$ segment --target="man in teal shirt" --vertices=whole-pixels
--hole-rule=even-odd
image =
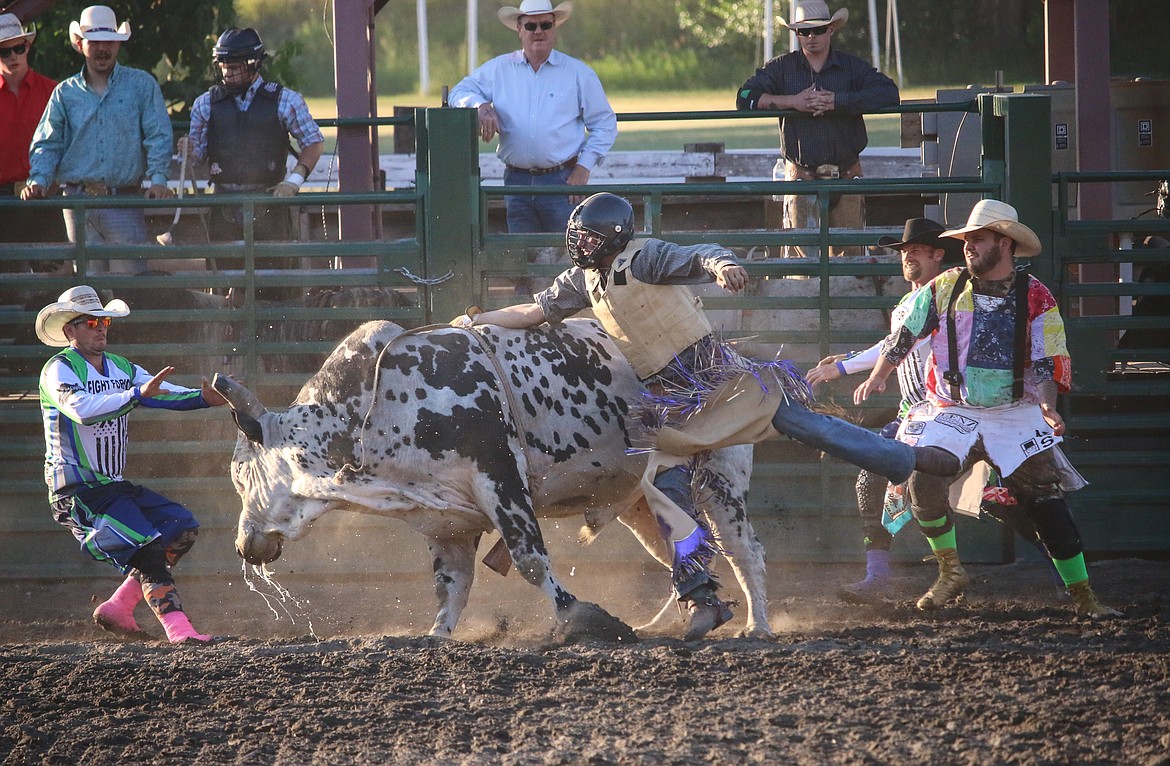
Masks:
[[[59,185],[64,196],[141,195],[144,180],[149,181],[144,195],[149,199],[164,199],[173,196],[167,184],[172,148],[172,128],[159,85],[149,73],[115,63],[120,44],[132,34],[125,20],[119,27],[113,11],[105,6],[91,6],[82,12],[80,21],[71,23],[70,36],[74,48],[86,58],[82,71],[56,86],[37,128],[30,151],[30,176],[21,199],[46,198],[53,183]],[[148,241],[142,208],[89,209],[85,216],[85,238],[88,243],[139,243]],[[76,241],[80,214],[77,208],[63,210],[69,241]],[[93,271],[143,271],[146,265],[115,261],[109,266],[95,262]]]

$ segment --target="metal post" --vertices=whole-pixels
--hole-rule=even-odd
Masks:
[[[763,24],[764,28],[763,59],[765,63],[773,58],[774,44],[775,13],[773,5],[774,0],[765,0],[764,5],[764,15]]]
[[[482,239],[480,227],[480,170],[478,162],[477,114],[474,109],[433,108],[425,110],[425,141],[429,182],[424,193],[426,278],[437,279],[451,271],[451,278],[430,288],[427,306],[429,322],[445,322],[462,313],[468,305],[479,302],[477,257]]]
[[[1004,181],[1004,201],[1016,208],[1020,219],[1036,233],[1043,246],[1043,251],[1033,261],[1032,273],[1053,288],[1057,261],[1053,246],[1052,201],[1052,153],[1050,136],[1051,124],[1051,99],[1048,95],[1032,94],[993,94],[994,114],[1003,117],[1005,174]]]
[[[370,68],[374,11],[371,0],[334,3],[335,55],[335,84],[337,96],[337,114],[339,118],[371,118],[371,79]],[[360,126],[341,126],[337,130],[337,150],[339,159],[338,183],[341,193],[372,192],[378,168],[370,166],[371,153],[374,149],[373,127]],[[369,206],[342,205],[339,211],[340,237],[346,241],[370,241],[374,239],[373,216]],[[373,266],[366,258],[344,258],[343,266]],[[354,87],[354,83],[364,83],[366,87]]]

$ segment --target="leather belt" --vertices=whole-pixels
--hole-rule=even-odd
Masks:
[[[861,176],[861,167],[859,159],[855,159],[848,163],[836,164],[824,164],[814,167],[804,166],[790,161],[789,165],[793,168],[793,174],[796,179],[806,180],[846,178],[853,178]]]
[[[142,191],[141,185],[116,187],[98,183],[67,183],[62,185],[62,191],[64,195],[77,194],[88,196],[107,196],[140,195]]]
[[[506,164],[505,166],[508,171],[521,172],[533,175],[544,175],[560,171],[561,170],[576,167],[578,158],[575,156],[559,164],[548,168],[521,168]]]

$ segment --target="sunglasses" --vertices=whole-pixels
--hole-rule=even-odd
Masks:
[[[547,21],[541,22],[527,22],[522,25],[524,29],[530,32],[535,32],[538,28],[543,31],[547,31],[551,29],[555,26],[555,22]]]
[[[111,317],[82,317],[70,322],[69,325],[78,326],[83,324],[91,330],[95,330],[100,327],[107,328],[111,325]]]
[[[28,42],[23,42],[13,46],[2,48],[0,48],[0,58],[8,58],[12,55],[22,55],[26,53],[28,49]]]
[[[807,28],[796,30],[796,35],[803,37],[820,36],[830,31],[830,27],[829,25],[811,28]]]

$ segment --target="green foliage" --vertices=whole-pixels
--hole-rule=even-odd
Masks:
[[[763,0],[574,0],[572,18],[559,31],[558,48],[593,65],[608,90],[733,89],[763,63]],[[1008,83],[1044,81],[1044,5],[1034,0],[979,0],[975,2],[939,2],[935,0],[898,0],[904,85],[992,83],[999,69]],[[333,0],[235,0],[240,26],[256,27],[272,55],[267,71],[278,80],[311,96],[333,95]],[[138,15],[169,15],[172,21],[157,39],[168,43],[165,74],[191,73],[168,85],[167,95],[178,98],[187,81],[209,78],[205,50],[227,23],[207,16],[229,12],[230,0],[137,0],[114,5],[120,17],[126,12],[137,35],[123,48],[128,55],[148,35],[140,33]],[[1117,76],[1170,76],[1170,65],[1157,15],[1161,0],[1109,0],[1113,70]],[[377,14],[375,32],[378,92],[410,92],[419,88],[418,22],[412,0],[392,0]],[[432,96],[467,74],[467,0],[427,0]],[[480,37],[476,64],[518,47],[517,34],[496,20],[497,9],[516,0],[482,0],[475,4]],[[831,11],[848,7],[849,21],[834,37],[834,46],[869,60],[868,0],[828,0]],[[63,36],[78,7],[61,4],[49,12],[64,20],[52,23]],[[889,0],[880,1],[877,22],[883,57],[886,49],[886,16]],[[76,71],[81,59],[63,47],[57,55],[67,75]],[[789,36],[777,20],[774,54],[785,53]],[[164,58],[159,51],[135,64],[151,70]],[[775,0],[777,15],[789,12],[789,0]],[[884,68],[893,75],[893,54]]]
[[[1111,0],[1109,5],[1110,27],[1113,32],[1114,41],[1111,46],[1112,74],[1117,77],[1132,78],[1140,76],[1152,78],[1170,78],[1170,58],[1167,54],[1166,29],[1164,21],[1165,5],[1147,0]],[[1161,6],[1158,19],[1153,18],[1153,8],[1156,4]],[[1124,44],[1119,44],[1119,38],[1124,39]]]
[[[663,45],[657,45],[649,49],[631,51],[605,57],[590,63],[607,89],[614,91],[716,89],[726,89],[729,93],[744,80],[751,67],[750,59],[745,55],[730,56],[700,48],[673,50]]]
[[[746,44],[753,45],[756,37],[762,34],[764,23],[761,3],[756,0],[676,0],[680,28],[690,34],[695,41],[709,48],[731,45],[742,47]]]
[[[173,116],[186,116],[195,98],[212,83],[211,49],[220,31],[235,24],[235,15],[231,0],[104,0],[115,12],[119,23],[128,21],[132,37],[121,45],[118,63],[152,72],[158,80]],[[84,60],[69,44],[70,22],[78,20],[83,3],[58,3],[34,20],[39,31],[34,48],[33,68],[59,81],[80,71]]]

